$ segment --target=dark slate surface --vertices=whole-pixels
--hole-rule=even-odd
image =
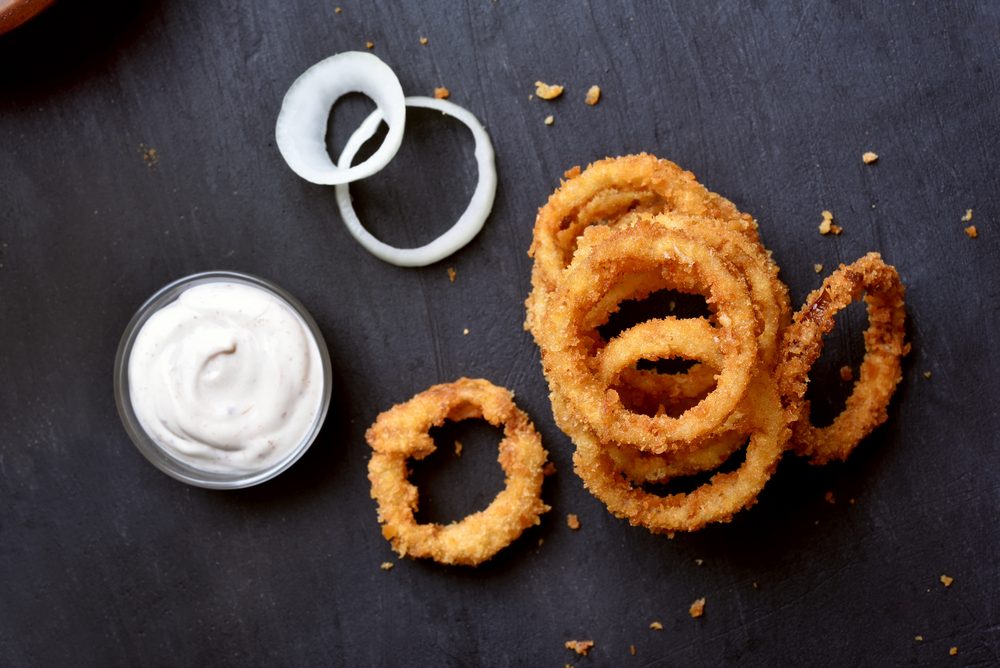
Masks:
[[[1000,200],[997,185],[1000,6],[995,3],[787,3],[650,3],[622,10],[607,3],[446,3],[342,2],[283,1],[65,2],[0,42],[0,652],[4,665],[112,664],[331,665],[996,665],[1000,660],[1000,552],[996,326]],[[797,305],[821,279],[812,270],[879,249],[906,279],[913,349],[889,419],[846,464],[814,470],[788,458],[755,507],[730,524],[668,541],[612,518],[571,473],[569,441],[554,427],[534,343],[521,328],[533,215],[569,165],[641,149],[671,158],[757,217]],[[120,333],[137,306],[160,285],[188,273],[215,268],[245,270],[272,279],[297,295],[315,314],[335,357],[335,407],[318,442],[304,460],[276,481],[241,492],[208,492],[173,482],[142,459],[119,425],[111,393],[112,359]],[[419,271],[387,266],[358,248],[340,224],[331,189],[304,183],[284,165],[273,143],[273,126],[283,93],[303,69],[331,53],[363,47],[367,39],[397,72],[408,94],[428,94],[440,84],[482,120],[496,144],[500,183],[494,214],[476,240],[453,258]],[[553,513],[488,565],[474,571],[403,560],[386,573],[378,565],[392,558],[367,491],[365,429],[379,411],[434,383],[463,375],[488,377],[513,389],[536,422],[560,472],[544,489]],[[401,152],[385,172],[354,188],[362,216],[389,242],[414,245],[436,236],[463,209],[474,182],[471,139],[458,124],[415,111]],[[426,519],[452,519],[484,506],[501,485],[490,429],[465,425],[440,437],[466,439],[462,459],[441,455],[418,468]],[[861,313],[838,331],[816,377],[836,396],[841,359],[857,359]],[[335,107],[333,141],[340,142],[371,105],[357,95]],[[566,84],[568,93],[552,104],[528,99],[536,79]],[[817,234],[821,209],[831,209],[846,231],[836,239]],[[584,659],[562,648],[570,638],[593,638],[597,647]],[[981,238],[967,240],[960,217],[972,207]],[[709,600],[703,620],[689,619],[687,604],[701,595]],[[593,82],[605,93],[595,109],[581,102]],[[868,148],[882,156],[873,167],[859,161]],[[578,533],[564,525],[570,511],[582,519]]]

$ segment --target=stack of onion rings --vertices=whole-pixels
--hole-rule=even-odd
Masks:
[[[711,522],[728,521],[734,513],[753,504],[789,447],[817,464],[846,457],[859,441],[886,418],[886,407],[899,380],[901,356],[905,355],[903,289],[897,273],[873,253],[831,275],[792,320],[787,287],[778,279],[778,269],[761,242],[755,221],[672,163],[646,154],[601,160],[582,171],[575,167],[537,215],[530,255],[535,259],[525,325],[540,347],[556,423],[575,443],[574,467],[588,489],[616,515],[656,532],[694,531]],[[864,294],[870,319],[861,376],[844,412],[826,429],[812,427],[804,395],[809,371],[822,349],[822,336],[833,328],[833,314]],[[625,300],[640,299],[662,289],[703,295],[711,313],[707,318],[666,318],[639,323],[606,342],[598,330]],[[689,493],[662,496],[645,490],[641,485],[714,470],[711,480]],[[698,362],[684,374],[663,374],[635,368],[638,361],[679,358]],[[745,445],[745,458],[738,470],[723,473],[716,470]]]
[[[376,500],[383,534],[400,556],[433,559],[443,564],[478,565],[520,536],[524,530],[539,523],[540,515],[550,510],[540,497],[547,454],[535,429],[526,414],[515,405],[511,393],[484,380],[463,378],[451,383],[434,386],[379,415],[365,436],[374,451],[368,467],[372,498]],[[505,430],[499,448],[499,461],[505,473],[505,487],[487,508],[448,525],[417,523],[414,516],[418,503],[418,489],[408,481],[407,459],[422,459],[436,450],[428,430],[448,420],[457,421],[478,417]]]

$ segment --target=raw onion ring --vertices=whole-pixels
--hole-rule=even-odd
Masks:
[[[463,378],[451,383],[434,386],[381,414],[366,432],[366,439],[374,451],[368,467],[372,498],[376,500],[383,535],[399,555],[431,559],[446,564],[476,565],[490,558],[518,537],[528,527],[539,524],[539,516],[550,509],[540,498],[547,454],[536,431],[526,414],[514,405],[512,393],[485,380]],[[495,426],[504,428],[504,436],[500,443],[498,459],[505,473],[505,487],[484,510],[447,525],[417,523],[414,517],[418,502],[418,489],[408,481],[407,459],[424,459],[436,449],[428,430],[449,420],[455,421],[480,417]]]
[[[475,141],[475,155],[478,167],[478,181],[468,207],[450,229],[430,243],[417,248],[402,249],[391,246],[377,239],[363,227],[353,207],[348,183],[336,185],[336,201],[342,217],[351,235],[367,250],[381,260],[397,265],[412,267],[432,264],[457,251],[471,241],[482,228],[491,211],[497,187],[497,179],[494,150],[488,134],[475,116],[465,109],[447,100],[419,97],[405,97],[405,105],[413,107],[434,109],[463,123],[471,130]],[[361,146],[374,134],[382,120],[381,111],[377,109],[365,120],[348,140],[337,163],[346,169]]]
[[[315,64],[298,77],[285,94],[276,124],[275,136],[278,149],[290,168],[302,178],[312,183],[328,185],[344,184],[373,175],[388,164],[400,149],[405,123],[405,99],[399,80],[388,65],[371,53],[351,51],[337,54]],[[388,126],[388,132],[378,150],[365,161],[353,167],[334,164],[327,149],[325,138],[330,111],[339,98],[354,91],[371,97]]]

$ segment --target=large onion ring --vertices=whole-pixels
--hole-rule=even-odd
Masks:
[[[809,295],[784,335],[779,372],[779,386],[793,421],[793,440],[796,453],[809,457],[811,463],[819,465],[834,460],[844,460],[859,442],[887,418],[887,407],[901,376],[901,359],[907,349],[904,340],[905,327],[904,288],[894,267],[885,264],[878,253],[870,253],[849,265],[842,265],[824,281],[821,287]],[[833,329],[835,314],[863,295],[867,306],[869,325],[864,334],[866,353],[860,369],[860,375],[843,410],[829,426],[817,429],[809,420],[810,403],[805,399],[809,371],[822,352],[824,335]]]
[[[377,239],[364,228],[352,205],[348,182],[336,185],[336,199],[339,210],[349,232],[366,250],[384,261],[401,266],[425,266],[438,261],[462,248],[481,230],[492,209],[497,186],[497,179],[494,150],[488,134],[475,116],[464,108],[446,100],[418,96],[405,98],[405,105],[412,107],[434,109],[463,123],[471,130],[475,141],[475,155],[478,167],[478,182],[467,208],[449,230],[428,244],[417,248],[402,249],[391,246]],[[348,140],[338,160],[339,165],[346,170],[360,148],[376,131],[383,118],[381,110],[377,108],[359,127]]]
[[[772,378],[767,373],[757,373],[746,396],[750,435],[744,463],[735,472],[715,474],[710,482],[687,494],[682,493],[660,496],[647,492],[624,477],[594,434],[577,426],[560,424],[578,446],[574,455],[575,469],[589,491],[606,505],[611,513],[636,525],[644,526],[654,533],[698,530],[707,523],[729,521],[734,513],[755,503],[759,493],[776,468],[787,442],[788,430],[785,416]],[[553,400],[554,408],[558,403],[558,398]]]
[[[477,565],[488,559],[519,536],[526,528],[538,524],[540,515],[550,509],[540,498],[546,454],[540,438],[526,414],[515,406],[511,393],[484,380],[463,378],[451,383],[434,386],[381,414],[366,432],[366,438],[374,452],[368,466],[371,494],[376,501],[383,535],[399,555],[432,559],[445,564]],[[480,417],[505,431],[499,447],[499,461],[505,473],[506,485],[486,509],[448,525],[417,523],[414,517],[418,502],[418,489],[408,481],[407,459],[423,459],[436,449],[428,430],[449,420],[455,421]]]
[[[746,284],[731,272],[726,263],[702,243],[675,230],[669,230],[649,220],[639,220],[627,228],[615,228],[602,243],[578,258],[563,273],[560,284],[551,298],[547,326],[534,332],[541,348],[543,365],[550,382],[567,399],[567,403],[601,440],[628,444],[653,453],[676,452],[717,429],[741,400],[757,364],[756,319]],[[620,273],[647,272],[656,267],[661,267],[664,287],[670,287],[671,275],[692,276],[706,286],[706,298],[715,308],[719,326],[714,333],[724,359],[715,389],[701,402],[677,418],[666,415],[648,416],[626,410],[616,392],[609,390],[588,367],[592,337],[579,322],[585,314],[588,318]]]
[[[298,77],[285,94],[276,124],[275,135],[277,147],[290,168],[302,178],[312,183],[328,185],[344,184],[373,175],[388,164],[400,148],[405,124],[405,101],[400,82],[390,67],[371,53],[351,51],[337,54],[315,64]],[[378,150],[365,161],[353,167],[334,164],[328,152],[325,137],[330,111],[339,98],[354,91],[364,94],[373,100],[388,126],[388,132]]]

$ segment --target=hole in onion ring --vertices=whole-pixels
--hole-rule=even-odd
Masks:
[[[611,315],[606,323],[598,328],[599,334],[607,341],[622,332],[642,322],[672,316],[679,318],[710,317],[712,314],[703,295],[686,293],[668,289],[662,289],[649,294],[645,299],[624,301],[619,304],[619,310]]]
[[[434,110],[411,106],[407,113],[407,126],[400,149],[393,161],[372,177],[351,184],[351,197],[357,215],[371,234],[389,245],[410,248],[427,244],[446,232],[464,211],[477,183],[474,139],[463,124]],[[364,143],[352,164],[362,162],[381,145],[387,127],[383,122],[373,137]]]
[[[865,302],[858,300],[834,315],[835,326],[832,331],[824,337],[823,351],[810,370],[806,398],[810,403],[810,421],[817,427],[829,426],[844,409],[859,374],[860,366],[865,354],[864,332],[868,324]],[[851,369],[851,378],[845,381],[841,376],[841,369],[846,366]]]
[[[422,460],[411,460],[410,482],[419,489],[419,503],[415,518],[418,523],[448,524],[485,509],[504,487],[504,473],[497,461],[498,446],[504,430],[492,426],[481,418],[458,421],[447,421],[440,427],[434,427],[429,431],[436,445],[436,451]],[[461,453],[456,455],[456,442],[461,443]]]
[[[673,357],[666,359],[649,360],[643,359],[638,361],[636,365],[636,369],[654,371],[661,374],[674,374],[685,373],[698,363],[697,361],[684,358]]]
[[[325,138],[326,148],[332,160],[336,160],[353,131],[378,107],[372,99],[361,93],[348,93],[338,99],[331,108],[327,121]],[[383,125],[377,139],[357,162],[369,159],[383,142],[385,138],[387,126]]]
[[[641,484],[642,489],[648,493],[663,497],[675,494],[689,494],[702,486],[710,483],[713,476],[736,471],[746,462],[746,449],[745,445],[738,448],[720,465],[712,470],[674,478],[664,482],[646,482]]]

